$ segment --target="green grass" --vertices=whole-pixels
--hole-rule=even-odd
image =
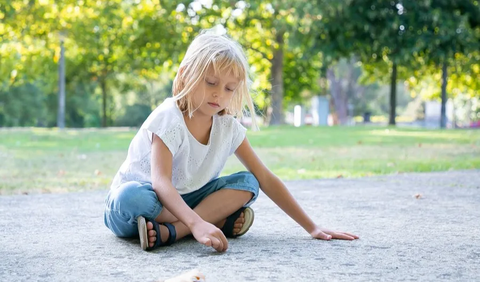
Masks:
[[[264,128],[260,131],[248,133],[249,140],[265,164],[283,180],[319,178],[354,177],[409,172],[422,172],[480,168],[480,130],[428,130],[393,128],[363,127],[308,127],[298,128],[286,127]],[[106,189],[115,173],[125,158],[128,146],[137,130],[117,129],[59,130],[34,128],[32,129],[0,129],[0,194],[44,193]],[[245,169],[233,156],[227,163],[223,173],[227,174]]]

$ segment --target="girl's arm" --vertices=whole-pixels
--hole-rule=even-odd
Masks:
[[[160,138],[154,134],[152,142],[151,163],[151,174],[153,190],[164,207],[189,228],[196,239],[201,243],[207,246],[211,246],[218,251],[225,251],[228,247],[228,243],[222,231],[215,226],[205,221],[187,205],[173,185],[171,181],[172,177],[172,155],[168,148]]]
[[[336,239],[344,239],[349,240],[358,239],[358,236],[343,232],[338,232],[318,227],[310,218],[300,206],[293,197],[281,180],[270,171],[262,162],[255,153],[246,137],[235,153],[237,157],[245,166],[257,179],[263,192],[271,199],[286,213],[309,233],[313,238],[328,240],[333,238]]]

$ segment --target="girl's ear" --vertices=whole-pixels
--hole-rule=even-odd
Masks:
[[[186,66],[184,65],[185,66],[181,66],[178,71],[181,77],[182,76],[183,76]]]
[[[179,68],[178,73],[179,84],[180,84],[182,88],[183,88],[185,84],[183,76],[185,68],[185,66],[183,66]]]
[[[184,73],[186,66],[181,66],[183,67],[180,67],[178,71],[179,73],[180,84],[182,88],[182,90],[185,86]]]

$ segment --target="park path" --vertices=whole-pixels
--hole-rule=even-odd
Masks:
[[[292,193],[316,222],[324,226],[352,232],[362,237],[356,241],[322,241],[310,239],[309,235],[288,218],[263,193],[253,207],[256,213],[255,223],[247,234],[239,239],[231,240],[227,253],[219,254],[197,243],[192,239],[186,239],[171,246],[151,252],[142,252],[137,239],[125,240],[117,238],[103,225],[102,210],[106,191],[60,194],[0,196],[0,281],[153,281],[174,276],[193,268],[200,268],[206,275],[208,281],[451,281],[480,281],[480,169],[456,172],[405,174],[355,179],[336,179],[293,181],[285,182]]]

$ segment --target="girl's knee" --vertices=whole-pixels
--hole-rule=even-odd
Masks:
[[[156,218],[161,211],[162,207],[150,183],[128,182],[115,189],[110,191],[106,201],[107,205],[104,214],[104,221],[106,226],[116,235],[120,237],[130,237],[138,234],[137,225],[137,216],[143,216],[150,219]]]
[[[122,185],[117,189],[111,192],[110,198],[111,208],[113,210],[120,211],[126,213],[138,214],[141,215],[143,210],[147,207],[155,204],[158,200],[155,193],[152,188],[150,184],[143,184],[136,182],[127,182]]]
[[[234,187],[240,188],[239,192],[245,193],[245,195],[248,195],[248,203],[251,204],[258,197],[259,191],[259,183],[255,176],[252,173],[245,171],[241,172],[239,172],[235,174],[231,175],[230,184]]]
[[[259,188],[259,183],[255,176],[250,172],[246,171],[241,171],[243,172],[239,172],[233,175],[231,175],[238,179],[236,179],[237,183],[239,183],[238,182],[247,184],[253,188],[251,189],[256,189],[256,192],[258,192]]]
[[[251,190],[252,198],[253,198],[259,194],[259,183],[255,176],[252,173],[248,172],[243,172],[244,174],[246,184],[247,183]]]

